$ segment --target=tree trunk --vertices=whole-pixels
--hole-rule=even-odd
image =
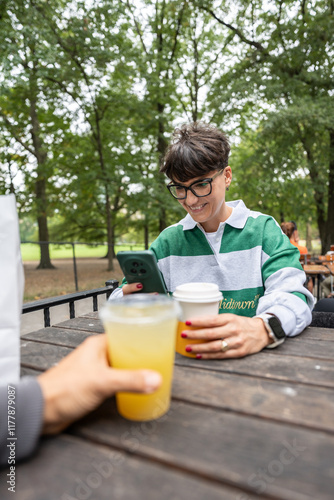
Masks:
[[[114,266],[113,259],[116,257],[115,252],[115,233],[113,223],[111,226],[111,232],[110,241],[108,247],[108,266],[107,270],[110,271],[114,271]]]
[[[312,249],[312,239],[311,230],[311,226],[310,222],[307,222],[306,225],[306,246],[308,250],[309,253],[311,253]]]
[[[314,188],[314,198],[316,206],[316,212],[317,222],[321,243],[322,248],[321,253],[323,254],[325,250],[326,232],[326,223],[325,214],[324,199],[325,189],[319,179],[319,174],[317,166],[316,167],[311,149],[308,143],[307,138],[302,137],[302,142],[306,152],[309,171],[310,175]]]
[[[37,179],[35,184],[35,188],[37,212],[37,217],[39,233],[39,241],[44,242],[40,244],[40,262],[37,269],[55,269],[50,260],[49,247],[49,240],[47,216],[47,207],[48,205],[46,191],[46,177],[45,166],[47,158],[47,154],[43,149],[39,133],[40,129],[37,111],[36,89],[34,83],[34,73],[31,78],[30,115],[32,128],[31,129],[31,133],[37,165]]]
[[[40,262],[37,269],[52,269],[56,268],[52,265],[50,258],[49,249],[49,238],[47,221],[47,217],[45,212],[47,203],[46,202],[46,182],[44,178],[43,178],[36,181],[35,188],[36,197],[37,205],[39,206],[37,219],[38,223],[38,227],[40,246]]]
[[[149,228],[148,223],[145,223],[144,230],[144,241],[145,249],[146,251],[149,247]]]
[[[165,153],[167,146],[167,142],[164,136],[164,131],[165,131],[163,114],[164,110],[164,105],[160,103],[157,103],[158,113],[159,118],[158,119],[158,138],[157,149],[159,156],[159,164]],[[166,211],[162,204],[160,205],[159,216],[159,230],[160,232],[167,227],[166,218]],[[162,189],[165,189],[164,177],[160,174],[157,181],[161,184]]]
[[[107,270],[109,271],[113,271],[114,269],[113,261],[114,253],[114,233],[113,228],[111,211],[110,202],[110,198],[108,192],[108,188],[106,184],[105,186],[105,206],[107,226],[107,236],[108,250],[107,254],[108,258],[108,266]]]
[[[108,266],[107,271],[113,271],[114,269],[113,259],[115,256],[115,252],[114,247],[115,243],[114,222],[114,214],[116,209],[115,205],[113,214],[111,210],[111,205],[109,191],[109,181],[107,175],[104,159],[102,139],[100,127],[101,116],[99,114],[98,109],[95,102],[94,105],[94,109],[96,130],[95,131],[91,123],[92,136],[95,141],[99,158],[99,162],[104,179],[105,201],[105,211],[107,230],[107,237],[108,249],[107,254],[108,262]]]
[[[327,218],[325,236],[323,241],[322,239],[322,254],[323,254],[330,250],[330,245],[334,243],[334,129],[329,130],[329,166],[328,189],[328,197]]]

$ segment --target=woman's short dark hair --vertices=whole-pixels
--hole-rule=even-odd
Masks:
[[[230,149],[229,141],[226,135],[214,126],[201,122],[194,122],[189,124],[185,124],[180,128],[175,129],[172,142],[169,146],[163,159],[160,171],[166,174],[169,179],[176,181],[186,182],[193,178],[202,176],[213,170],[219,171],[227,166]]]

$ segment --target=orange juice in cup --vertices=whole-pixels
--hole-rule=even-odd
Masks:
[[[171,388],[174,360],[178,307],[172,299],[164,295],[139,294],[141,295],[130,295],[108,302],[101,310],[100,315],[108,338],[108,352],[110,363],[114,368],[131,369],[150,369],[160,372],[163,380],[159,389],[152,394],[139,394],[127,392],[120,392],[116,394],[116,399],[118,411],[122,416],[131,420],[144,421],[158,418],[168,411],[170,404]]]
[[[219,306],[223,297],[217,285],[212,283],[199,283],[188,283],[178,286],[173,293],[173,297],[179,304],[181,308],[181,316],[178,324],[176,344],[176,352],[185,356],[194,358],[197,356],[192,353],[188,353],[185,349],[188,344],[197,344],[206,342],[206,340],[199,340],[184,338],[180,337],[183,330],[194,330],[198,328],[185,325],[185,323],[189,318],[197,316],[212,315],[219,313]]]

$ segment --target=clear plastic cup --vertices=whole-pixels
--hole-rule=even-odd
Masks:
[[[111,365],[116,368],[127,369],[151,369],[161,373],[163,381],[159,389],[152,394],[141,394],[126,392],[120,392],[116,394],[117,407],[120,414],[127,419],[141,421],[156,419],[168,411],[170,405],[172,377],[174,364],[176,331],[179,308],[171,298],[165,295],[133,294],[106,303],[99,313],[107,334],[108,344],[108,354]]]

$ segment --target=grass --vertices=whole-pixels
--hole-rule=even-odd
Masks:
[[[95,246],[80,244],[75,244],[75,256],[79,258],[96,258],[105,257],[107,250],[107,245],[101,245]],[[24,243],[21,246],[21,252],[23,261],[38,261],[40,258],[40,249],[38,244]],[[50,255],[51,259],[64,259],[73,257],[72,245],[60,245],[50,244]],[[116,254],[118,251],[131,250],[144,250],[144,245],[132,244],[134,245],[116,245],[115,248]]]
[[[55,267],[54,269],[36,269],[38,261],[24,262],[25,284],[25,289],[24,298],[25,302],[71,293],[75,292],[75,286],[73,264],[72,259],[61,259],[52,261]],[[107,259],[95,258],[82,258],[77,260],[77,269],[78,287],[79,291],[88,290],[103,287],[106,280],[111,279],[122,280],[123,274],[117,260],[113,260],[114,268],[113,272],[107,270],[108,264]]]
[[[78,258],[100,258],[105,256],[107,249],[106,245],[101,245],[95,246],[80,244],[75,244],[75,256]],[[21,252],[23,261],[39,261],[40,257],[40,249],[38,244],[25,243],[21,245]],[[60,245],[50,244],[50,253],[51,259],[64,259],[73,257],[72,245]],[[144,245],[137,244],[117,245],[115,247],[116,254],[118,251],[139,250],[144,250]],[[312,243],[312,254],[315,253],[320,254],[321,248],[318,240],[314,240]],[[305,245],[305,241],[301,241],[301,245]]]

